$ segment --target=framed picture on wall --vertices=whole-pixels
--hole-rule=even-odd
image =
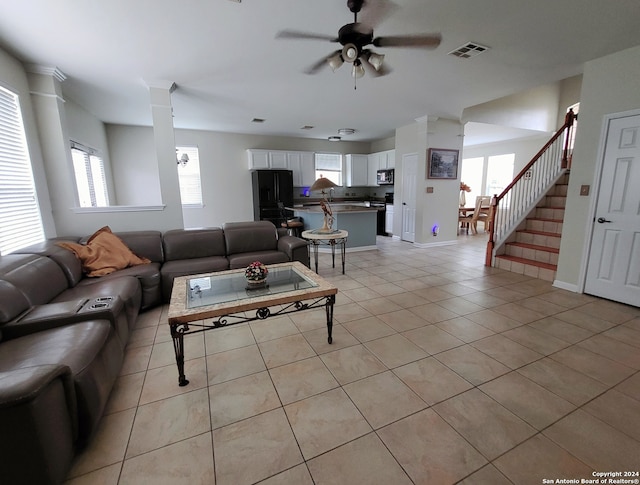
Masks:
[[[458,166],[459,160],[459,150],[447,149],[431,148],[428,150],[427,163],[427,177],[431,179],[457,179]]]

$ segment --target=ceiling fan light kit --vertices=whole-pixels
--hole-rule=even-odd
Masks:
[[[366,69],[375,77],[382,76],[389,73],[390,69],[384,69],[384,60],[385,56],[364,48],[369,45],[382,48],[395,47],[432,49],[437,47],[441,41],[440,33],[374,37],[373,28],[363,23],[358,22],[358,15],[366,0],[347,0],[347,6],[354,15],[354,22],[346,24],[339,29],[337,38],[332,36],[291,30],[285,30],[278,33],[275,38],[290,39],[320,40],[340,43],[342,48],[317,62],[304,72],[314,74],[327,65],[335,72],[345,62],[352,63],[351,75],[356,79],[363,77]]]
[[[356,45],[351,43],[349,43],[343,46],[342,53],[342,57],[344,61],[352,63],[358,59],[359,55],[358,49]]]
[[[361,59],[357,59],[353,62],[352,75],[354,78],[358,79],[364,76],[365,72],[365,70],[360,60]]]
[[[344,62],[342,55],[340,51],[339,51],[327,58],[327,62],[331,68],[334,72],[339,68],[341,67]]]

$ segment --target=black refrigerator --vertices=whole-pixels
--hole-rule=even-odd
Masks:
[[[272,222],[278,227],[282,219],[278,203],[280,202],[286,207],[293,207],[293,178],[292,171],[288,170],[257,170],[252,172],[253,203],[254,205],[254,220],[267,220]]]

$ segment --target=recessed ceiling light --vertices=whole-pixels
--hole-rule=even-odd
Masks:
[[[266,120],[265,119],[257,118],[253,118],[251,121],[254,123],[262,123]]]
[[[341,137],[339,136],[329,136],[328,139],[330,141],[341,141]]]
[[[340,128],[337,132],[341,135],[351,135],[355,133],[356,131],[355,129],[351,128]]]

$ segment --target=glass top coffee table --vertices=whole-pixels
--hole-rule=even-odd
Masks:
[[[181,387],[189,383],[184,374],[184,335],[196,333],[243,323],[310,309],[324,307],[326,312],[328,337],[328,344],[332,342],[333,307],[338,289],[299,262],[290,262],[271,265],[266,265],[269,271],[265,287],[249,288],[242,269],[179,277],[174,280],[168,316],[168,320],[173,341],[179,377],[178,382]]]

